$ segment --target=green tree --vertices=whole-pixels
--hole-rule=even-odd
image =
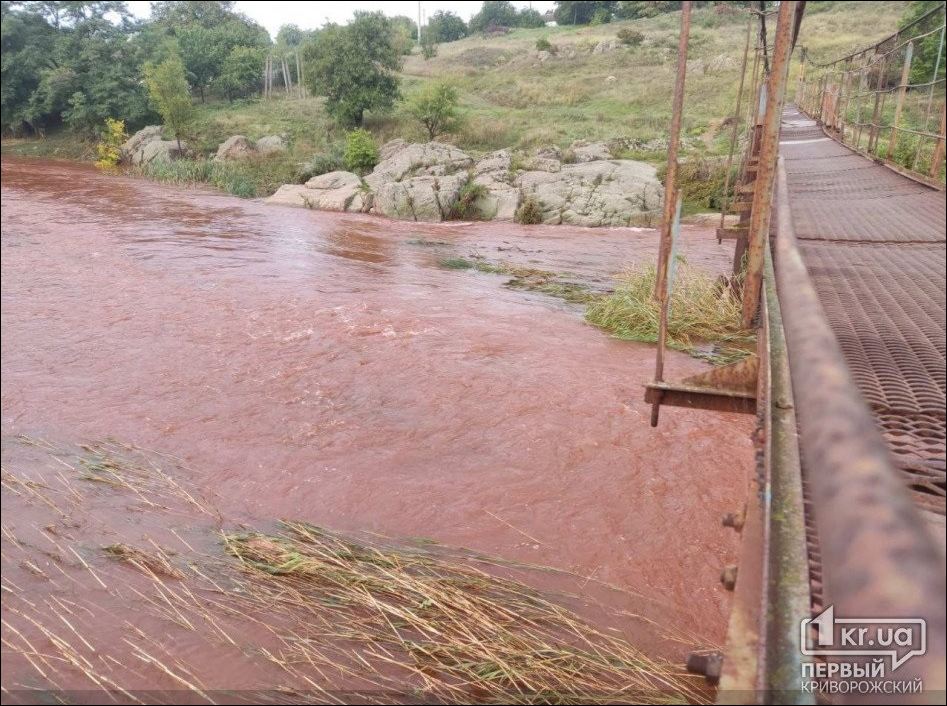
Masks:
[[[157,64],[147,63],[144,68],[144,82],[147,87],[150,99],[161,116],[165,127],[170,130],[177,141],[179,151],[181,147],[181,139],[187,132],[193,122],[195,112],[185,74],[183,61],[177,56],[172,56]]]
[[[122,24],[128,23],[132,18],[125,2],[113,0],[90,1],[60,0],[48,0],[20,3],[12,3],[4,2],[4,5],[22,4],[28,11],[36,13],[44,17],[56,30],[74,26],[84,21],[92,19],[103,19],[107,15],[115,15]]]
[[[353,20],[345,26],[330,25],[318,32],[304,50],[306,64],[304,74],[308,87],[313,94],[325,96],[327,112],[344,127],[361,126],[366,111],[388,110],[399,96],[399,80],[396,73],[400,68],[400,56],[392,43],[391,21],[380,12],[356,12]]]
[[[441,82],[427,84],[408,101],[408,110],[411,115],[422,124],[427,131],[430,140],[434,140],[438,135],[455,127],[459,118],[458,111],[459,95],[456,87],[448,83]]]
[[[633,19],[654,17],[661,14],[677,11],[681,8],[681,2],[677,1],[645,0],[623,0],[614,4],[614,14],[618,17],[624,19]],[[749,3],[737,2],[731,2],[730,5],[744,5]]]
[[[934,13],[929,17],[922,20],[908,31],[908,36],[915,36],[929,32],[928,36],[915,41],[914,53],[910,74],[910,83],[924,83],[936,80],[943,80],[947,66],[947,46],[940,45],[940,33],[933,30],[944,22],[944,11]],[[910,3],[899,23],[901,28],[919,20],[937,7],[943,7],[944,3],[938,0],[923,0]],[[938,46],[941,50],[937,79],[935,79],[934,72],[937,61]]]
[[[233,2],[220,2],[201,1],[197,2],[164,2],[151,4],[155,26],[167,36],[176,40],[185,66],[187,80],[205,102],[207,89],[213,85],[224,86],[228,83],[218,81],[234,48],[239,46],[250,47],[262,50],[271,44],[268,34],[264,28],[244,15],[235,11]]]
[[[8,3],[4,2],[2,6],[2,22],[0,26],[0,103],[0,128],[15,133],[25,126],[34,131],[41,126],[34,123],[34,118],[29,109],[29,101],[39,87],[43,72],[53,69],[52,59],[57,38],[56,31],[41,14],[33,12],[10,12]]]
[[[468,30],[467,26],[463,19],[456,14],[450,11],[438,10],[431,15],[425,30],[430,33],[436,43],[454,42],[467,36]]]
[[[224,63],[220,75],[215,79],[214,89],[231,101],[239,97],[244,97],[253,93],[259,86],[261,79],[264,57],[262,50],[248,46],[238,46],[233,48]]]
[[[415,21],[404,15],[391,18],[392,34],[392,41],[397,52],[401,55],[410,55],[417,39],[417,25]]]
[[[485,0],[479,12],[472,17],[469,24],[471,32],[483,32],[492,27],[513,27],[517,25],[517,12],[512,3],[505,0]]]
[[[526,28],[539,28],[545,26],[545,21],[542,14],[537,10],[530,8],[524,8],[517,13],[516,24],[517,27]]]
[[[571,0],[567,1],[556,1],[555,18],[559,25],[582,25],[591,23],[596,16],[601,20],[610,15],[615,8],[616,3],[608,0],[596,0],[584,1]]]
[[[54,124],[60,120],[68,127],[91,136],[96,134],[106,117],[117,117],[131,124],[136,124],[149,114],[147,99],[138,79],[141,59],[131,38],[131,30],[102,17],[91,17],[59,31],[49,69],[41,72],[39,85],[29,101],[29,113],[43,122]]]

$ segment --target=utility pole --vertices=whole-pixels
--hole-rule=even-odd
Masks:
[[[419,46],[421,43],[421,22],[422,24],[421,15],[421,1],[419,0],[418,5],[418,10],[417,33],[417,39]]]

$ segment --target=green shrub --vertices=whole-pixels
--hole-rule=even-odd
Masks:
[[[379,162],[379,149],[371,133],[365,129],[359,128],[347,133],[343,159],[345,168],[360,175],[368,172]]]
[[[459,118],[458,109],[459,97],[457,89],[452,84],[445,82],[437,82],[427,84],[408,101],[407,107],[410,114],[423,125],[427,132],[430,140],[434,140],[440,133],[455,129],[458,124]]]
[[[557,51],[557,47],[550,42],[546,37],[541,37],[536,40],[535,47],[538,51],[545,51],[555,54]]]
[[[612,17],[611,14],[611,10],[604,8],[600,8],[595,11],[590,22],[591,25],[599,25],[611,22]]]
[[[524,225],[542,224],[543,220],[542,205],[534,196],[526,196],[516,211],[514,218],[515,222]]]
[[[643,33],[635,29],[626,27],[618,31],[617,37],[621,43],[627,46],[633,47],[641,45],[643,42],[645,37]]]
[[[724,202],[724,188],[726,177],[726,167],[724,163],[709,161],[702,158],[683,162],[679,165],[677,182],[685,204],[691,207],[706,209],[722,209]],[[666,175],[666,164],[658,167],[658,177],[664,182]],[[729,197],[731,197],[735,179],[735,168],[731,176]]]
[[[450,208],[448,218],[452,220],[472,220],[480,218],[480,214],[476,206],[478,200],[488,195],[488,189],[481,184],[477,184],[469,180],[461,189],[458,198]]]
[[[342,170],[345,168],[344,151],[341,145],[331,145],[325,152],[315,155],[311,160],[300,167],[297,179],[298,182],[302,183],[316,176],[334,171]]]
[[[421,52],[424,59],[429,60],[437,56],[438,50],[437,44],[427,32],[422,35],[421,48]]]
[[[110,118],[106,118],[105,127],[102,133],[102,140],[95,146],[98,158],[95,165],[103,169],[114,169],[121,160],[121,146],[128,138],[125,129],[124,121]]]

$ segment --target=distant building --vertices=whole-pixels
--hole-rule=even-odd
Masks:
[[[554,27],[558,25],[555,19],[555,14],[553,10],[549,10],[543,14],[543,21],[547,27]]]

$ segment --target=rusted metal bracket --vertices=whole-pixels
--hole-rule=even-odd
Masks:
[[[719,228],[716,231],[718,241],[732,239],[746,238],[748,233],[748,227],[739,227]]]
[[[697,375],[686,378],[679,383],[653,382],[646,385],[645,401],[654,404],[689,408],[752,414],[756,414],[756,389],[759,364],[758,356],[753,355],[743,360],[726,366],[721,366]]]

